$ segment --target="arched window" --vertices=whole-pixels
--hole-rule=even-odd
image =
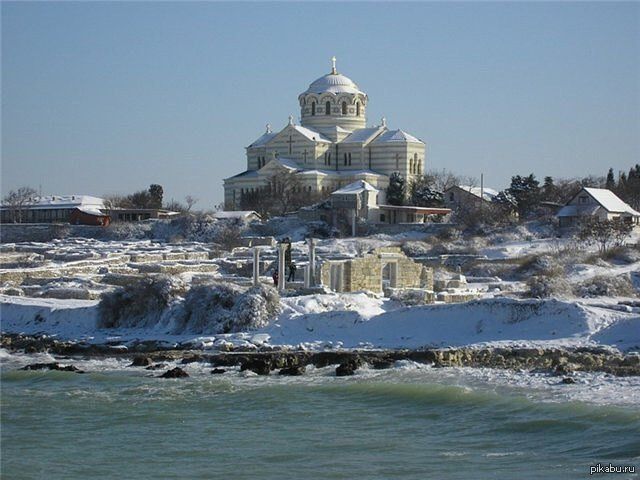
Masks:
[[[316,110],[316,105],[315,100],[313,103],[312,101],[311,110],[311,115],[314,116],[315,116]]]
[[[360,116],[360,104],[358,101],[356,104],[356,116]]]
[[[328,100],[325,105],[325,115],[330,115],[331,108],[331,104]]]
[[[413,169],[414,169],[413,161],[414,160],[410,159],[409,166],[409,173],[412,174],[414,173]]]
[[[352,158],[351,153],[348,153],[348,165],[351,166],[352,162]]]
[[[343,101],[342,104],[342,115],[346,115],[347,113],[347,103]]]

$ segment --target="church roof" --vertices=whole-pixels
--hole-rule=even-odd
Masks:
[[[333,143],[329,139],[320,133],[305,127],[297,125],[292,126],[300,133],[309,139],[316,142],[325,143]]]
[[[391,142],[414,143],[424,143],[419,139],[399,129],[397,130],[389,130],[384,133],[377,138],[374,143],[387,143]]]
[[[256,140],[252,143],[250,144],[248,148],[264,146],[265,145],[278,134],[276,133],[270,132],[266,132]]]
[[[339,93],[348,93],[355,94],[359,93],[364,95],[365,93],[361,91],[356,83],[346,76],[335,72],[337,73],[330,73],[319,78],[312,82],[304,94],[313,93],[317,94],[328,93],[338,94]]]
[[[360,170],[340,170],[318,169],[306,169],[298,172],[299,175],[324,175],[329,176],[344,177],[361,175],[365,175],[377,177],[384,177],[385,175],[369,170],[364,169]]]
[[[375,127],[371,127],[354,130],[349,136],[344,139],[339,143],[367,143],[370,141],[382,131],[385,127],[377,126]]]
[[[360,193],[364,191],[373,191],[377,192],[380,191],[367,182],[363,180],[358,180],[337,190],[331,193],[334,194],[355,194]]]

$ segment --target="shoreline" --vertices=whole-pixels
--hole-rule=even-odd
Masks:
[[[284,375],[303,375],[306,366],[324,367],[337,364],[336,375],[351,375],[361,366],[368,365],[376,369],[391,368],[396,361],[407,360],[436,367],[459,367],[488,368],[548,373],[553,375],[568,376],[575,372],[603,372],[617,377],[640,376],[640,355],[636,353],[621,353],[600,347],[553,348],[469,347],[410,349],[344,349],[311,351],[272,347],[252,351],[242,348],[231,348],[226,351],[215,351],[191,348],[162,347],[158,342],[148,341],[137,343],[128,348],[106,344],[85,344],[58,340],[44,336],[1,333],[0,346],[11,353],[21,352],[26,354],[47,353],[67,359],[82,358],[109,358],[130,359],[133,366],[145,366],[152,370],[161,369],[162,362],[170,361],[185,364],[196,362],[209,363],[212,368],[225,367],[238,367],[264,376],[279,370]]]

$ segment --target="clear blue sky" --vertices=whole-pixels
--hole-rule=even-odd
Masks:
[[[19,185],[41,186],[45,194],[85,193],[99,195],[130,192],[158,182],[164,186],[166,198],[182,199],[188,193],[200,198],[198,208],[209,208],[222,200],[222,179],[246,169],[244,148],[262,133],[267,122],[280,129],[291,115],[298,116],[297,96],[312,81],[330,70],[330,56],[338,57],[338,70],[355,80],[369,96],[368,121],[376,124],[383,115],[391,128],[401,128],[427,141],[427,168],[446,169],[473,177],[485,172],[486,185],[503,189],[513,173],[571,177],[627,168],[640,161],[640,3],[43,3],[2,3],[2,186],[3,194]]]

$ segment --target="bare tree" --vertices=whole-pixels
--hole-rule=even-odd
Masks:
[[[187,207],[186,211],[189,212],[193,206],[194,205],[199,201],[199,199],[190,195],[187,195],[185,198],[185,202],[187,206]]]
[[[22,223],[23,219],[23,213],[26,206],[34,202],[38,192],[33,188],[27,186],[23,186],[15,190],[10,191],[5,197],[3,202],[10,210],[12,219],[14,223]]]

